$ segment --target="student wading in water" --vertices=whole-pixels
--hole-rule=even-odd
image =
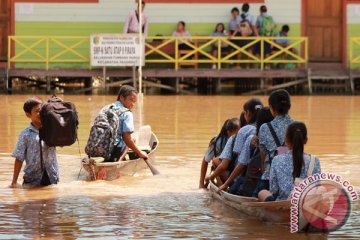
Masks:
[[[20,133],[15,149],[11,156],[15,157],[13,180],[10,187],[14,188],[19,187],[17,180],[24,161],[27,162],[24,171],[23,186],[28,187],[32,187],[47,186],[53,184],[57,184],[59,180],[59,173],[55,147],[48,147],[44,141],[39,142],[39,130],[42,126],[39,114],[41,108],[42,100],[36,97],[27,99],[23,106],[23,109],[27,118],[29,118],[32,123]]]
[[[132,87],[127,85],[123,85],[120,89],[116,102],[110,105],[116,109],[120,109],[119,120],[119,124],[118,133],[114,144],[115,146],[112,153],[110,158],[104,160],[107,162],[111,162],[118,161],[120,157],[128,147],[134,151],[140,158],[147,159],[148,157],[145,152],[140,150],[132,139],[131,135],[134,131],[133,115],[131,111],[135,106],[137,99],[137,91]],[[105,106],[100,112],[100,114],[105,112],[109,106]]]

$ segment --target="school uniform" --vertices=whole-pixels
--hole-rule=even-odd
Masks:
[[[120,101],[116,101],[113,105],[114,107],[118,109],[122,109],[121,113],[119,115],[119,124],[118,131],[114,144],[115,146],[112,154],[110,158],[111,159],[105,159],[105,161],[111,161],[109,162],[117,161],[122,154],[125,150],[127,145],[124,141],[122,134],[125,133],[133,133],[134,131],[134,125],[133,114],[129,109],[128,111]],[[101,115],[104,112],[108,109],[108,106],[105,106],[100,112]]]
[[[210,163],[212,159],[220,155],[227,142],[227,139],[223,139],[222,138],[218,139],[215,139],[216,142],[214,144],[212,141],[206,152],[204,156],[204,160],[208,163]]]
[[[247,20],[250,24],[251,26],[255,26],[256,22],[255,17],[249,13],[248,12],[246,13],[243,12],[243,13],[238,16],[237,15],[236,22],[237,20],[237,25],[241,25],[240,24],[242,20],[242,19],[241,15],[244,14],[245,14],[245,20]]]
[[[237,18],[233,19],[235,18],[231,18],[230,22],[229,23],[229,29],[231,34],[232,34],[236,31],[237,27]]]
[[[266,153],[265,164],[265,170],[262,176],[262,180],[269,180],[270,170],[270,154],[271,154],[276,150],[278,146],[277,146],[273,137],[267,124],[263,124],[260,128],[259,133],[259,142],[260,150]],[[288,115],[279,115],[274,118],[270,123],[274,129],[274,130],[282,145],[285,141],[285,137],[287,128],[294,120]]]
[[[240,164],[247,166],[250,162],[251,158],[251,154],[253,149],[252,143],[253,139],[256,135],[254,134],[252,134],[248,136],[244,143],[243,147],[242,147],[243,149],[237,159],[237,163]]]
[[[224,148],[219,157],[220,160],[225,160],[223,159],[231,160],[233,153],[233,149],[232,149],[233,147],[235,136],[236,135],[232,136],[228,139]]]
[[[294,187],[294,180],[292,175],[293,171],[293,158],[292,151],[287,152],[287,153],[280,155],[274,157],[271,167],[270,174],[270,191],[276,199],[276,201],[287,200],[292,191]],[[306,179],[311,159],[311,155],[304,153],[303,158],[304,156],[304,161],[305,165],[302,168],[300,176],[301,179]],[[317,173],[321,173],[320,163],[319,159],[315,157],[315,161],[314,168],[312,172],[312,175]]]
[[[174,37],[188,37],[183,40],[179,40],[178,42],[178,46],[179,50],[194,50],[191,47],[184,43],[186,42],[190,42],[191,38],[190,39],[191,35],[189,31],[185,31],[181,32],[174,31],[172,35]]]
[[[245,142],[246,142],[249,136],[256,134],[256,130],[255,123],[254,124],[250,124],[243,127],[238,131],[236,140],[235,142],[233,151],[239,156],[243,156],[241,155],[246,153],[242,153],[248,151],[249,150],[245,147]]]
[[[31,123],[29,126],[20,133],[14,152],[12,153],[12,157],[18,160],[26,163],[24,170],[24,175],[23,177],[24,181],[24,185],[37,186],[42,186],[46,185],[55,184],[59,181],[59,172],[56,154],[56,147],[48,147],[44,141],[41,141],[41,145],[43,162],[41,162],[40,149],[39,134],[39,130],[35,128]],[[46,179],[46,183],[44,183],[44,178]]]
[[[246,156],[250,156],[250,151],[251,151],[247,144],[248,140],[249,137],[254,135],[256,132],[256,128],[254,124],[250,124],[241,128],[236,135],[235,143],[233,144],[233,148],[231,152],[234,154],[234,158],[233,167],[234,169],[238,163],[239,165],[239,159],[246,158]],[[241,187],[244,182],[244,178],[243,176],[239,176],[231,183],[230,187],[229,192],[233,194],[239,195],[241,191]]]

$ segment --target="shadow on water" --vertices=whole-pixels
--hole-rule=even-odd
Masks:
[[[198,192],[192,195],[167,193],[154,196],[104,197],[100,198],[84,196],[61,197],[52,199],[0,204],[0,240],[4,237],[15,239],[31,239],[41,237],[48,239],[79,239],[92,238],[115,239],[122,238],[145,239],[151,238],[162,239],[176,238],[199,239],[230,239],[234,238],[251,239],[278,239],[281,232],[281,239],[333,239],[338,237],[336,233],[328,235],[318,234],[290,234],[287,226],[275,225],[264,223],[241,214],[231,208],[225,207],[215,200],[211,199],[210,195]],[[356,232],[351,224],[339,231],[339,239],[359,237]],[[359,212],[355,211],[353,217],[359,218]],[[345,236],[340,232],[348,232]],[[13,222],[9,227],[8,222]]]

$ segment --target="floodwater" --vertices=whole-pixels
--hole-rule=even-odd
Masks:
[[[20,131],[29,124],[22,110],[22,105],[27,96],[0,96],[0,102],[3,107],[0,117],[0,239],[89,239],[93,238],[110,239],[128,238],[133,239],[164,239],[175,238],[198,239],[230,239],[234,238],[249,239],[286,239],[360,239],[360,204],[355,202],[349,222],[338,231],[328,235],[310,234],[290,234],[288,227],[264,223],[244,215],[211,199],[208,192],[197,189],[200,164],[209,139],[217,133],[226,118],[239,115],[246,97],[158,96],[144,97],[143,115],[137,109],[134,113],[137,123],[149,124],[160,140],[160,144],[155,165],[162,174],[158,176],[152,176],[149,170],[144,170],[131,177],[123,177],[118,180],[110,182],[101,181],[89,182],[78,180],[80,161],[92,121],[102,106],[113,101],[115,96],[67,96],[63,98],[74,102],[78,109],[80,121],[79,132],[80,144],[58,149],[58,156],[61,173],[60,177],[61,183],[56,186],[30,190],[8,188],[12,178],[13,160],[10,156]],[[294,119],[303,121],[308,125],[309,137],[306,151],[317,155],[321,160],[323,171],[337,173],[350,180],[353,185],[360,187],[359,171],[360,167],[360,97],[306,97],[294,97],[291,114]],[[261,98],[265,103],[267,98]],[[81,171],[80,178],[84,175]]]

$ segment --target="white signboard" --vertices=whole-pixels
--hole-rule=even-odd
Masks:
[[[139,66],[141,47],[138,34],[100,34],[98,35],[91,35],[90,44],[91,50],[91,65],[94,66],[108,67],[123,66]],[[143,48],[142,49],[142,65],[144,65],[144,44],[142,44]]]

